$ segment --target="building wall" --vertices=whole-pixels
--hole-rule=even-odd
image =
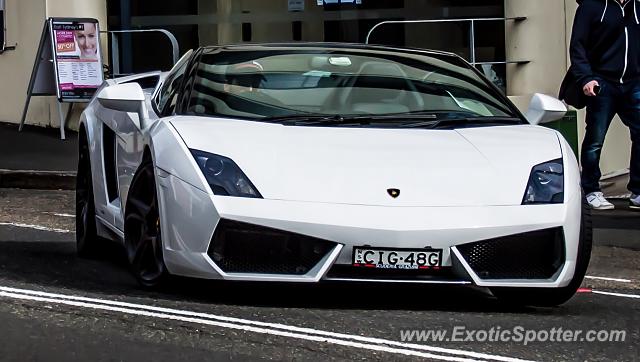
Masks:
[[[505,0],[506,17],[526,16],[527,20],[520,22],[507,22],[506,36],[507,40],[507,60],[531,60],[527,65],[508,65],[507,72],[510,97],[521,109],[525,110],[533,93],[538,92],[556,96],[563,78],[570,64],[568,52],[572,25],[577,5],[576,0]],[[616,118],[611,127],[605,143],[601,161],[603,173],[611,172],[629,167],[630,155],[630,138],[628,129]],[[578,132],[581,143],[584,136],[585,122],[585,113],[583,109],[579,114]]]
[[[19,123],[22,111],[26,98],[26,93],[31,71],[33,66],[46,12],[46,0],[6,0],[6,38],[8,46],[17,44],[16,49],[0,53],[0,104],[0,120]],[[49,124],[49,108],[46,99],[34,99],[28,115],[29,123]]]
[[[100,22],[102,30],[106,30],[106,3],[102,0],[6,0],[6,6],[7,32],[6,37],[8,45],[18,44],[16,49],[0,54],[0,115],[0,120],[19,124],[26,98],[27,90],[45,20],[49,17],[86,17],[97,18]],[[58,111],[55,97],[32,97],[25,123],[36,125],[58,127],[59,123]],[[79,113],[82,108],[80,104],[71,118],[71,129],[77,122]],[[102,41],[104,54],[106,41]]]

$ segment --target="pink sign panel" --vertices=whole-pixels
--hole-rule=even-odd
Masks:
[[[74,84],[72,83],[64,83],[60,84],[60,89],[64,91],[67,90],[74,90]]]
[[[57,31],[56,32],[56,38],[58,43],[70,43],[74,42],[74,35],[73,31],[63,31],[59,30]]]

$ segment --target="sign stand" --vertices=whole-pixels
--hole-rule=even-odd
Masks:
[[[27,92],[27,96],[20,123],[19,132],[23,128],[32,96],[56,96],[60,128],[61,139],[65,140],[65,126],[73,108],[74,103],[89,102],[95,92],[103,82],[102,63],[100,52],[98,20],[89,18],[50,18],[45,21],[38,49]],[[62,102],[70,104],[65,115],[62,106]],[[92,30],[91,25],[96,25]]]

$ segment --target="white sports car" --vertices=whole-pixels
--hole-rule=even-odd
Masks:
[[[208,47],[186,54],[169,73],[154,72],[106,81],[81,116],[77,198],[77,244],[80,255],[94,254],[103,237],[119,241],[125,245],[134,275],[146,287],[158,286],[170,274],[200,278],[246,281],[303,282],[343,281],[349,282],[466,284],[489,288],[497,297],[532,305],[562,304],[574,294],[585,274],[591,251],[590,217],[583,204],[577,161],[569,145],[558,132],[536,124],[563,117],[566,107],[554,98],[536,94],[526,115],[521,114],[503,94],[469,64],[456,55],[439,52],[344,44],[270,44]]]

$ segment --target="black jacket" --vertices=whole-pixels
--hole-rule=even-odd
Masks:
[[[622,5],[619,0],[577,0],[579,5],[574,22],[570,48],[571,70],[579,85],[583,86],[587,83],[597,78],[620,84],[636,81],[640,78],[640,0],[626,0]]]

